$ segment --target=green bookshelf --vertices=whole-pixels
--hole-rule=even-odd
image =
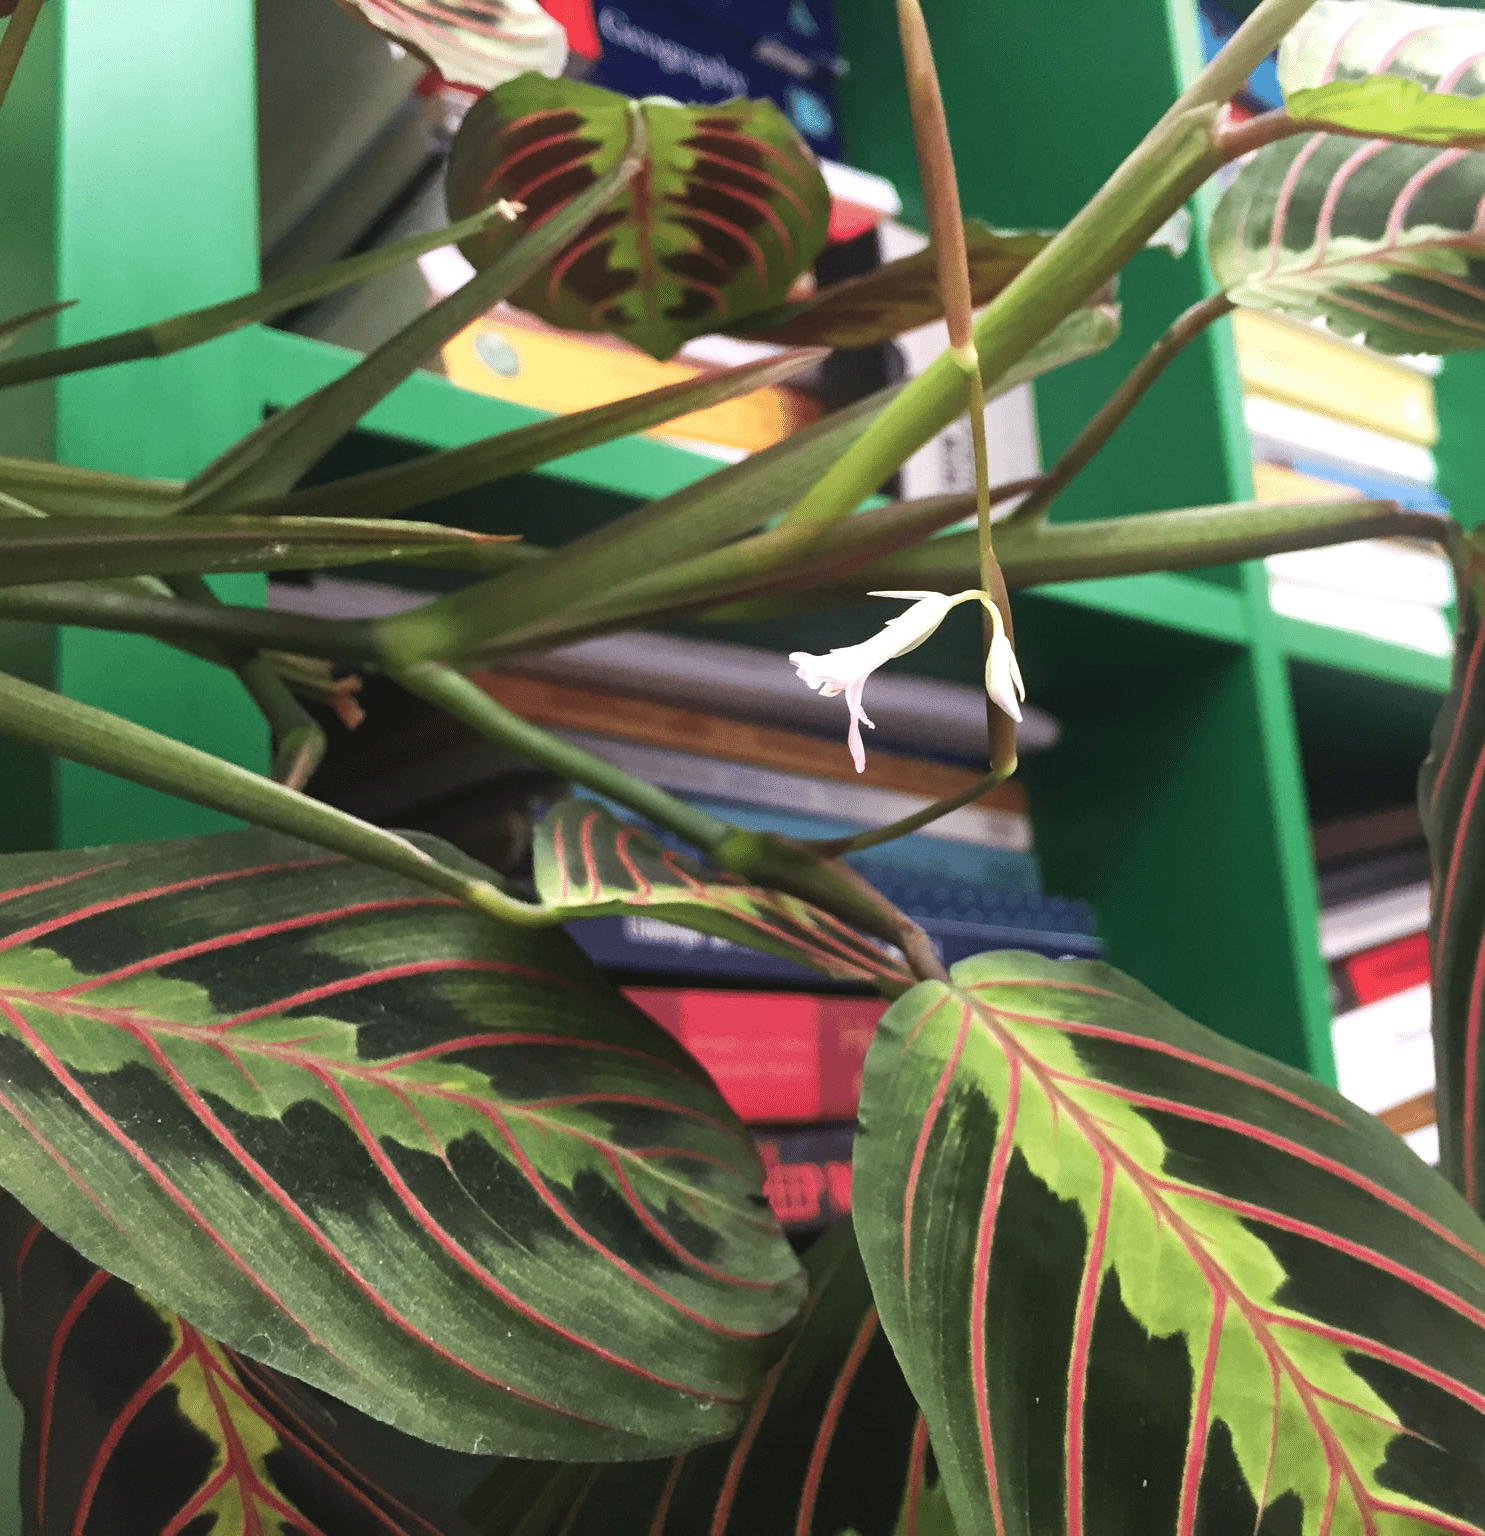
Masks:
[[[1063,720],[1063,744],[1024,765],[1048,886],[1096,903],[1112,960],[1206,1024],[1333,1080],[1308,820],[1354,796],[1405,796],[1448,673],[1439,659],[1272,615],[1261,566],[1097,581],[1017,595],[1017,626],[1031,697]],[[105,0],[52,0],[0,123],[0,314],[59,298],[82,300],[54,323],[56,342],[81,340],[248,289],[256,274],[253,0],[156,0],[146,8]],[[926,2],[962,168],[967,212],[1003,226],[1054,226],[1069,215],[1167,105],[1200,62],[1192,0]],[[260,329],[163,362],[111,369],[6,396],[0,451],[137,474],[186,476],[253,423],[336,375],[348,354],[295,336]],[[1242,498],[1252,489],[1231,338],[1218,327],[1183,357],[1057,510],[1076,519]],[[0,625],[0,664],[255,767],[266,762],[256,713],[205,667],[145,639]],[[553,541],[699,478],[714,461],[644,438],[595,448],[499,487],[428,511]],[[0,847],[70,845],[206,831],[222,819],[84,769],[43,762],[0,743],[8,807]],[[838,8],[843,47],[854,67],[842,88],[841,118],[851,160],[898,183],[911,219],[920,214],[890,0],[854,0]],[[1181,258],[1144,254],[1123,283],[1125,335],[1110,351],[1038,386],[1044,453],[1055,455],[1177,310],[1210,290],[1200,247]],[[475,439],[536,415],[419,375],[384,403],[320,470],[325,476]],[[1484,516],[1474,421],[1485,361],[1452,361],[1440,381],[1442,486],[1473,522]],[[910,665],[921,674],[972,680],[978,669],[973,623],[961,613]],[[769,637],[775,649],[842,641],[876,620],[860,608],[817,617]],[[12,1488],[0,1479],[0,1532],[17,1529]]]

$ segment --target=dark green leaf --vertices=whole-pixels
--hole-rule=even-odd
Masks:
[[[709,106],[688,106],[650,97],[640,104],[650,137],[645,165],[626,192],[547,267],[512,294],[513,301],[566,330],[613,332],[663,360],[696,334],[728,329],[753,312],[779,304],[796,277],[810,265],[825,242],[830,197],[812,156],[789,121],[771,103],[740,100]],[[449,164],[448,197],[452,217],[501,197],[527,206],[527,225],[535,230],[623,154],[629,98],[584,83],[525,75],[494,91],[471,109],[455,141]],[[503,258],[514,233],[497,229],[460,243],[463,251],[479,269]]]
[[[1238,304],[1325,318],[1333,327],[1385,353],[1444,353],[1485,347],[1485,236],[1476,213],[1485,195],[1485,154],[1319,133],[1292,137],[1265,147],[1245,166],[1219,203],[1209,236],[1212,262],[1219,281]],[[1392,3],[1361,5],[1321,0],[1289,35],[1281,55],[1281,81],[1301,110],[1315,89],[1380,72],[1458,97],[1477,97],[1485,86],[1479,63],[1485,35],[1478,13]],[[1349,85],[1332,104],[1411,94],[1400,84]],[[1440,121],[1457,109],[1431,102],[1425,110]],[[1480,111],[1461,103],[1456,115]]]
[[[1420,776],[1420,807],[1435,873],[1430,960],[1441,1168],[1478,1211],[1485,1202],[1485,1139],[1482,1135],[1485,1087],[1481,1066],[1485,988],[1485,883],[1479,876],[1485,854],[1485,672],[1485,536],[1477,532],[1461,538],[1458,563],[1458,631],[1452,684],[1433,730],[1431,749]]]
[[[936,251],[931,247],[884,265],[871,273],[826,287],[807,300],[755,315],[732,330],[739,334],[784,344],[860,348],[943,318],[943,303],[938,280]],[[974,304],[989,304],[1050,242],[1053,235],[1039,232],[998,232],[975,220],[964,221]]]
[[[533,0],[338,0],[341,5],[424,60],[450,82],[489,89],[530,69],[552,76],[561,73],[568,53],[565,30]]]
[[[596,974],[564,935],[499,926],[423,887],[270,834],[246,833],[183,842],[0,859],[0,1174],[11,1191],[64,1239],[244,1355],[315,1383],[413,1434],[462,1449],[590,1459],[662,1454],[727,1434],[738,1426],[802,1299],[797,1266],[760,1196],[761,1169],[745,1132],[686,1054]]]
[[[0,1291],[4,1304],[5,1374],[26,1415],[20,1462],[24,1536],[65,1531],[79,1536],[209,1530],[217,1536],[427,1536],[462,1536],[470,1529],[459,1516],[418,1511],[384,1489],[338,1447],[329,1416],[305,1391],[263,1367],[242,1360],[133,1288],[102,1270],[43,1228],[12,1198],[0,1195]]]
[[[508,540],[430,524],[369,520],[234,516],[204,517],[185,521],[171,516],[129,518],[52,518],[37,522],[0,522],[0,586],[66,580],[85,580],[145,574],[208,573],[323,568],[374,561],[431,558],[477,563],[483,550],[502,549]]]
[[[180,496],[180,483],[148,480],[32,460],[0,457],[0,489],[50,514],[84,516],[120,515],[125,516],[162,511]]]
[[[292,493],[272,503],[272,510],[301,515],[396,515],[441,497],[468,491],[581,450],[662,424],[680,416],[784,381],[821,358],[821,351],[805,349],[696,377],[606,405],[553,417],[462,447]]]
[[[1178,1536],[1199,1532],[1476,1534],[1485,1529],[1485,1228],[1451,1188],[1378,1123],[1325,1087],[1204,1030],[1107,966],[1002,952],[954,966],[952,985],[923,983],[888,1010],[866,1064],[852,1190],[856,1227],[882,1321],[926,1417],[960,1529],[1020,1536],[1047,1531]]]
[[[691,861],[664,848],[640,826],[620,820],[590,801],[570,797],[554,807],[537,830],[534,849],[536,891],[545,905],[571,919],[639,911],[803,964],[834,979],[873,983],[899,990],[912,979],[902,964],[831,915],[793,896],[750,886],[721,872],[705,872]]]
[[[665,1462],[584,1468],[508,1464],[499,1468],[465,1507],[483,1536],[848,1536],[954,1536],[954,1529],[918,1409],[881,1329],[852,1231],[846,1222],[817,1242],[806,1258],[812,1292],[799,1335],[769,1378],[738,1439]]]

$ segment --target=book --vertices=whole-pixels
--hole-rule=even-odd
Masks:
[[[1269,555],[1265,562],[1270,575],[1295,583],[1322,587],[1398,603],[1442,609],[1454,602],[1454,589],[1450,561],[1439,546],[1412,540],[1375,538]]]
[[[860,1094],[862,1068],[878,1022],[888,1004],[882,998],[845,995],[742,991],[677,987],[626,986],[625,995],[682,1043],[710,1074],[726,1101],[745,1123],[798,1122],[854,1118]]]
[[[811,1232],[848,1217],[851,1210],[854,1122],[846,1121],[796,1128],[771,1127],[755,1129],[753,1135],[765,1172],[763,1192],[781,1226],[788,1232]]]
[[[686,752],[564,727],[553,733],[635,775],[701,803],[777,811],[799,818],[827,818],[833,825],[821,830],[792,834],[826,838],[897,820],[929,806],[934,797],[866,786]],[[914,834],[920,838],[1016,852],[1030,851],[1031,825],[1025,812],[975,803],[946,814]]]
[[[1335,959],[1330,966],[1333,1011],[1338,1015],[1428,983],[1430,972],[1429,939],[1426,931],[1420,931]]]
[[[565,413],[603,405],[662,386],[695,378],[709,370],[681,359],[661,362],[613,337],[559,331],[508,305],[474,322],[442,348],[443,367],[450,380],[461,388],[555,413]],[[761,388],[743,396],[674,418],[648,435],[752,452],[781,441],[820,417],[820,406],[803,392],[781,385]]]
[[[1257,501],[1268,503],[1316,501],[1357,500],[1365,498],[1363,491],[1354,486],[1299,472],[1288,465],[1259,460],[1253,464],[1254,495]]]
[[[1311,845],[1316,860],[1321,863],[1354,856],[1374,853],[1423,842],[1424,831],[1417,804],[1408,802],[1398,806],[1320,821],[1311,825]]]
[[[1425,983],[1408,987],[1335,1016],[1331,1032],[1339,1091],[1358,1106],[1381,1118],[1427,1160],[1437,1161],[1437,1132],[1432,1113],[1435,1078],[1429,986]]]
[[[1269,578],[1270,605],[1275,613],[1318,625],[1349,631],[1437,656],[1448,656],[1454,647],[1451,628],[1443,612],[1431,605],[1401,602],[1283,578]]]
[[[1292,461],[1292,455],[1310,455],[1342,465],[1348,464],[1429,489],[1436,479],[1436,463],[1427,447],[1261,395],[1249,394],[1245,400],[1245,414],[1257,457],[1283,462]]]
[[[1427,448],[1439,439],[1432,381],[1428,376],[1329,332],[1280,315],[1242,308],[1231,317],[1240,375],[1246,388],[1255,395],[1312,411]]]
[[[1424,880],[1377,894],[1323,907],[1319,921],[1320,954],[1328,961],[1400,937],[1426,929],[1429,921],[1431,885]]]
[[[923,796],[931,800],[951,797],[971,787],[980,776],[969,770],[897,752],[875,750],[869,754],[865,773],[857,775],[839,742],[798,731],[555,679],[493,669],[470,674],[473,682],[501,704],[535,723],[595,730],[600,734],[739,763],[787,771],[854,786]],[[973,803],[1025,816],[1024,790],[1013,779]]]

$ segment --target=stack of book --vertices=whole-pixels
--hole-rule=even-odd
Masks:
[[[1314,839],[1321,895],[1320,948],[1331,973],[1332,1039],[1339,1091],[1393,1129],[1426,1161],[1437,1164],[1439,1154],[1429,980],[1428,924],[1430,892],[1427,851],[1415,808],[1405,807],[1316,825]]]
[[[1254,451],[1255,492],[1265,502],[1385,497],[1414,510],[1441,514],[1447,507],[1434,488],[1435,464],[1430,450],[1438,435],[1431,377],[1422,361],[1385,358],[1320,328],[1275,315],[1245,311],[1233,317],[1239,364],[1246,393],[1245,409]],[[1270,598],[1277,613],[1370,635],[1438,655],[1448,654],[1452,641],[1446,612],[1453,599],[1452,580],[1444,553],[1431,542],[1376,539],[1268,557]]]
[[[1390,499],[1412,510],[1442,514],[1448,507],[1435,488],[1436,468],[1431,450],[1438,436],[1432,386],[1438,359],[1383,357],[1317,323],[1309,324],[1273,313],[1243,310],[1232,318],[1253,456],[1257,499],[1272,502],[1366,498]],[[1349,545],[1269,557],[1268,563],[1271,606],[1286,616],[1372,636],[1437,655],[1449,654],[1451,640],[1446,611],[1454,597],[1447,562],[1434,544],[1370,539]],[[1251,6],[1235,0],[1199,0],[1199,21],[1208,60],[1235,31]],[[1238,120],[1283,106],[1273,56],[1255,71],[1231,107]]]

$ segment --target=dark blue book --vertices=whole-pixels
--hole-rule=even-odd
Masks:
[[[638,912],[631,914],[577,920],[567,925],[570,934],[596,964],[611,972],[701,981],[720,980],[816,989],[829,983],[808,967]],[[914,916],[933,941],[946,966],[991,949],[1027,950],[1053,958],[1099,959],[1102,951],[1098,938],[1086,932],[965,922],[952,919]]]

